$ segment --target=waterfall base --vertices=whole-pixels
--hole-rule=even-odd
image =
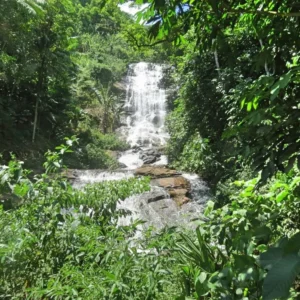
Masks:
[[[138,219],[146,222],[140,226],[141,231],[151,226],[158,230],[165,227],[180,226],[192,226],[194,220],[198,220],[202,213],[206,202],[210,196],[209,189],[206,185],[197,175],[191,174],[181,174],[180,172],[160,166],[144,166],[135,170],[122,170],[111,172],[100,170],[71,170],[73,185],[76,188],[81,188],[85,185],[110,180],[119,180],[129,178],[135,176],[149,176],[152,178],[151,183],[151,191],[138,195],[132,196],[118,203],[118,209],[125,209],[130,211],[131,215],[120,219],[120,225],[127,225],[134,220]]]

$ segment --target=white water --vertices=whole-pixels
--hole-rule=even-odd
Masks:
[[[165,129],[166,105],[166,93],[165,88],[161,87],[160,82],[163,76],[163,65],[153,64],[151,63],[142,62],[130,65],[128,70],[126,96],[124,108],[126,112],[124,120],[125,126],[119,130],[121,134],[132,147],[139,147],[144,150],[154,147],[160,147],[165,145],[168,138],[168,135]],[[120,156],[119,161],[127,166],[127,169],[134,169],[143,165],[143,161],[139,157],[138,151],[128,150]],[[167,157],[163,156],[154,164],[167,164]]]
[[[129,1],[125,3],[120,5],[120,4],[118,5],[122,11],[123,11],[131,15],[134,15],[148,6],[148,4],[139,5],[135,5],[134,1]]]
[[[132,172],[130,171],[118,171],[114,172],[114,171],[92,170],[76,170],[76,179],[72,182],[73,187],[78,188],[80,188],[88,184],[91,184],[99,182],[108,181],[112,181],[126,179],[130,178],[134,176]]]
[[[207,185],[198,175],[189,173],[183,173],[182,176],[187,179],[190,183],[191,187],[190,193],[193,200],[195,202],[202,205],[206,203],[211,197],[210,189]]]
[[[132,146],[140,146],[149,147],[165,145],[168,135],[166,132],[164,125],[166,113],[166,93],[164,88],[160,87],[160,81],[163,75],[163,66],[161,65],[141,62],[139,63],[130,65],[127,77],[127,86],[125,106],[126,111],[130,112],[126,118],[127,130],[127,141]]]

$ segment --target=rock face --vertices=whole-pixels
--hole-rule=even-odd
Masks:
[[[152,186],[157,186],[166,190],[171,198],[175,201],[178,206],[181,206],[186,203],[190,201],[190,200],[187,196],[190,190],[190,184],[188,180],[182,176],[175,170],[157,166],[143,166],[135,170],[135,175],[145,176],[149,176],[152,178],[151,183]]]

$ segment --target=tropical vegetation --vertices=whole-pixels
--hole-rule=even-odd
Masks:
[[[0,181],[0,299],[238,299],[245,300],[300,299],[300,128],[300,7],[297,1],[206,0],[202,1],[186,0],[135,0],[137,4],[148,4],[137,15],[135,20],[120,10],[117,1],[91,0],[2,0],[0,6],[0,55],[0,148],[1,156]],[[111,168],[119,166],[109,152],[128,149],[128,145],[117,138],[113,130],[119,126],[123,109],[122,92],[118,87],[129,63],[141,60],[160,62],[170,65],[162,82],[169,91],[167,125],[170,136],[166,151],[171,165],[176,169],[197,173],[209,183],[213,196],[195,223],[194,229],[181,228],[149,229],[139,234],[141,221],[123,222],[130,219],[130,212],[119,208],[118,203],[129,196],[149,190],[149,178],[143,178],[89,185],[81,190],[74,189],[64,176],[64,167]]]

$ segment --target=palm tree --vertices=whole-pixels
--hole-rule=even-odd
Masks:
[[[23,6],[27,9],[29,13],[38,14],[42,14],[43,12],[43,8],[42,10],[41,4],[44,4],[45,2],[45,0],[16,0],[19,4]]]
[[[116,123],[118,122],[123,109],[123,104],[118,97],[111,92],[111,85],[110,83],[106,89],[102,85],[100,89],[98,89],[94,87],[92,89],[96,95],[99,102],[102,106],[103,107],[102,124],[103,133],[107,133],[112,131]]]

